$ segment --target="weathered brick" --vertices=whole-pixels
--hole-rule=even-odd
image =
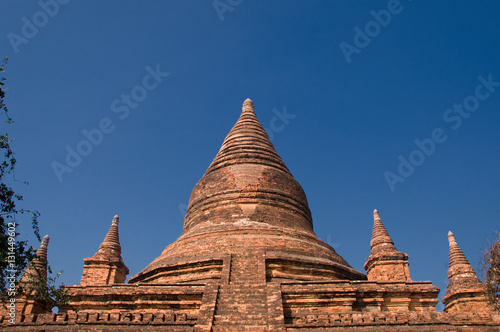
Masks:
[[[369,278],[352,268],[334,249],[317,238],[312,227],[312,219],[305,194],[275,150],[255,114],[252,100],[244,101],[241,116],[224,141],[220,150],[202,178],[193,189],[185,219],[183,234],[143,270],[124,283],[128,270],[122,259],[118,231],[118,216],[114,218],[108,233],[95,255],[86,259],[80,285],[66,286],[71,302],[56,315],[44,304],[28,295],[17,300],[16,314],[19,323],[12,326],[6,323],[8,317],[5,305],[0,309],[0,323],[6,330],[21,331],[214,331],[272,331],[321,330],[362,332],[371,331],[497,331],[500,326],[500,316],[491,310],[483,295],[480,282],[454,240],[450,236],[450,283],[444,300],[446,313],[435,312],[439,289],[428,282],[411,281],[407,254],[399,252],[375,210],[371,251],[365,266]],[[25,278],[47,257],[48,236],[43,242]]]

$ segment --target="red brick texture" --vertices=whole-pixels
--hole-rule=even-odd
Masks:
[[[160,256],[124,284],[128,270],[122,260],[118,232],[118,218],[115,218],[107,236],[94,256],[86,259],[81,284],[67,287],[71,298],[70,304],[60,309],[59,313],[25,311],[19,314],[15,325],[9,324],[6,311],[0,312],[0,324],[11,331],[266,331],[500,331],[500,317],[482,297],[481,284],[455,242],[450,241],[450,283],[445,297],[446,313],[435,311],[439,289],[430,282],[411,281],[407,254],[398,251],[375,210],[371,252],[365,265],[368,277],[354,269],[328,245],[316,237],[306,197],[301,187],[276,152],[255,114],[253,103],[247,98],[239,119],[225,140],[219,152],[205,174],[193,190],[184,222],[184,231],[178,240],[167,246]]]
[[[371,244],[371,252],[367,261],[364,266],[368,276],[368,280],[379,281],[411,281],[408,264],[408,254],[399,252],[395,247],[393,241],[381,221],[378,211],[374,209],[374,223]]]
[[[124,283],[129,272],[128,268],[125,265],[121,256],[121,246],[119,240],[118,225],[119,221],[119,217],[115,216],[112,222],[112,224],[105,238],[94,256],[84,259],[84,269],[81,280],[81,285],[104,285],[118,283]]]
[[[484,285],[477,277],[472,267],[459,247],[452,232],[449,232],[448,236],[449,240],[449,266],[448,273],[449,283],[443,301],[445,305],[445,311],[450,313],[461,312],[492,312],[493,308],[487,295],[486,294]]]
[[[294,178],[275,150],[264,129],[256,118],[252,101],[248,100],[243,105],[241,116],[225,139],[219,152],[202,178],[196,185],[192,192],[184,223],[184,232],[178,240],[166,248],[163,253],[142,271],[131,278],[129,282],[159,282],[165,279],[165,270],[172,271],[172,262],[186,265],[197,263],[200,258],[209,259],[215,256],[242,253],[257,250],[264,252],[272,251],[285,257],[290,261],[287,265],[293,264],[294,257],[300,259],[298,266],[307,261],[311,266],[307,270],[282,268],[288,275],[283,277],[292,279],[303,278],[307,280],[314,279],[316,259],[321,257],[326,265],[335,266],[333,275],[341,279],[366,279],[363,274],[355,270],[327,244],[317,238],[313,231],[311,214],[308,205],[307,199],[301,186]],[[184,274],[184,281],[193,280],[212,279],[215,269],[200,268],[196,274]],[[280,273],[278,266],[275,274]]]

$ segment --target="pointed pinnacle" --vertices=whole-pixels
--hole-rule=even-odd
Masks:
[[[458,245],[455,238],[453,233],[450,230],[448,234],[449,246],[449,266],[451,267],[455,265],[462,264],[470,265],[467,259]]]
[[[111,226],[101,246],[106,243],[107,244],[117,245],[120,246],[119,240],[118,227],[119,217],[116,215],[113,219]]]
[[[115,215],[112,222],[112,225],[118,226],[119,220],[119,216],[117,215]]]
[[[49,240],[49,236],[45,235],[43,238],[39,248],[36,253],[31,263],[26,270],[25,274],[28,275],[32,273],[36,273],[36,271],[46,277],[47,270],[46,272],[47,253]]]
[[[104,258],[108,259],[114,257],[120,257],[121,251],[121,247],[119,239],[119,231],[118,227],[119,217],[116,215],[113,219],[112,223],[107,234],[106,235],[97,252],[93,257],[96,258]]]
[[[247,98],[244,102],[242,108],[242,113],[249,112],[254,112],[254,104],[250,98]]]
[[[372,248],[375,246],[382,244],[388,245],[393,248],[394,248],[394,244],[392,239],[389,235],[385,227],[381,221],[380,216],[377,210],[375,209],[373,213],[374,217],[374,221],[372,234],[371,247]]]
[[[241,115],[226,137],[218,153],[207,170],[206,174],[225,166],[234,165],[232,164],[254,163],[278,168],[289,174],[289,171],[281,158],[276,152],[266,131],[258,119],[254,111],[254,103],[248,98],[243,104]]]
[[[461,295],[463,296],[468,293],[479,293],[484,292],[484,286],[480,280],[477,277],[474,270],[459,247],[451,230],[448,234],[449,244],[449,257],[448,278],[449,282],[447,288],[443,301],[445,304],[445,309],[450,303],[450,298]]]
[[[36,253],[36,256],[39,258],[46,260],[47,258],[47,252],[49,241],[50,239],[48,235],[45,235],[42,240],[39,248]]]
[[[48,246],[49,240],[50,240],[49,235],[45,235],[42,240],[41,242],[41,246],[44,245],[44,246]]]
[[[453,242],[456,243],[456,240],[453,233],[450,230],[448,233],[448,237],[449,243]]]

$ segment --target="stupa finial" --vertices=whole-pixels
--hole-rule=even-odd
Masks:
[[[242,108],[242,112],[254,112],[254,105],[253,101],[249,98],[247,98],[244,102]]]
[[[119,216],[117,215],[115,215],[112,221],[112,227],[113,225],[118,226],[119,220]]]

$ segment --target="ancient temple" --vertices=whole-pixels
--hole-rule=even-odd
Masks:
[[[0,315],[0,322],[7,330],[40,331],[303,331],[500,331],[500,316],[486,295],[483,286],[450,231],[449,238],[449,285],[444,298],[445,312],[435,311],[439,289],[428,281],[415,281],[411,279],[407,254],[398,251],[376,209],[373,213],[374,221],[370,252],[365,265],[366,274],[353,269],[333,248],[316,237],[306,195],[274,148],[255,114],[253,102],[248,98],[244,103],[240,117],[225,139],[219,152],[192,192],[185,217],[183,233],[178,240],[167,246],[157,258],[125,282],[129,271],[122,258],[118,231],[119,217],[115,216],[108,232],[94,257],[85,258],[81,284],[67,287],[71,301],[56,314],[51,312],[47,305],[25,295],[17,302],[15,324],[8,323],[9,311],[4,308]],[[48,237],[42,244],[34,261],[25,274],[36,268],[43,269],[42,261],[47,259]],[[132,251],[134,244],[125,244]]]

